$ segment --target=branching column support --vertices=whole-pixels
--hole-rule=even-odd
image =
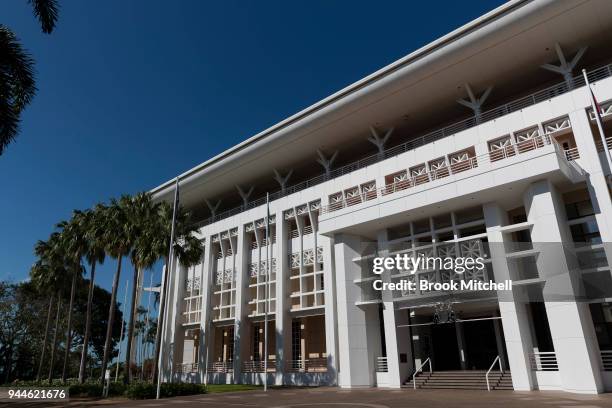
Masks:
[[[385,145],[395,129],[393,127],[387,130],[384,136],[380,137],[377,130],[372,126],[370,128],[371,136],[367,139],[378,148],[378,155],[380,159],[384,158]]]
[[[237,185],[236,184],[236,189],[237,189],[243,201],[243,208],[246,209],[248,205],[248,201],[254,189],[254,186],[251,186],[248,190],[248,191],[243,190],[243,188]]]
[[[218,208],[220,207],[221,201],[222,200],[218,200],[214,206],[211,201],[207,199],[205,199],[205,202],[211,213],[212,218],[214,219],[217,213]]]
[[[462,105],[472,109],[477,124],[481,123],[482,107],[494,87],[490,86],[477,98],[472,90],[471,86],[469,84],[465,84],[465,87],[468,94],[468,99],[458,99],[457,102]]]
[[[319,157],[319,159],[317,159],[317,162],[322,165],[325,170],[325,173],[328,179],[331,175],[331,169],[334,162],[337,157],[339,151],[335,151],[330,158],[327,158],[324,153],[320,150],[316,150]]]
[[[285,176],[283,176],[275,169],[273,170],[275,175],[274,179],[280,184],[282,194],[284,195],[286,190],[287,184],[294,170],[290,170]]]
[[[580,48],[570,62],[568,62],[559,44],[560,43],[556,43],[555,48],[557,55],[559,59],[559,65],[545,64],[541,66],[541,68],[563,75],[565,82],[569,89],[573,89],[574,85],[572,72],[575,67],[586,51],[588,47],[584,47]]]

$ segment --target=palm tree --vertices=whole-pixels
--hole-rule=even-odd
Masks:
[[[36,377],[37,383],[40,379],[45,356],[52,310],[52,306],[55,299],[59,302],[59,291],[61,279],[63,272],[63,263],[60,259],[57,253],[54,240],[58,237],[53,234],[49,241],[38,241],[35,247],[35,255],[39,258],[32,267],[30,271],[31,280],[40,292],[49,295],[49,306],[46,321],[44,337],[39,364]],[[57,332],[57,324],[55,329]]]
[[[87,251],[88,243],[85,237],[85,232],[83,228],[81,219],[83,213],[79,211],[74,211],[70,221],[62,221],[56,226],[60,231],[60,242],[61,248],[64,252],[66,261],[66,266],[72,275],[72,279],[68,312],[66,338],[63,367],[62,372],[62,383],[66,383],[68,364],[68,359],[71,347],[72,333],[72,318],[77,279],[83,275],[83,268],[81,264],[82,258]]]
[[[44,292],[54,294],[57,299],[57,306],[49,367],[47,382],[51,383],[57,349],[57,336],[59,332],[59,317],[61,306],[61,298],[64,287],[64,279],[66,272],[63,255],[61,249],[59,233],[53,232],[47,241],[39,241],[35,246],[35,253],[39,258],[31,270],[31,278],[35,285]],[[45,351],[46,341],[46,334],[45,341],[41,355],[37,377],[40,378]]]
[[[105,205],[99,204],[94,209],[83,212],[78,219],[84,232],[87,243],[87,247],[85,257],[90,266],[90,281],[87,302],[85,331],[83,341],[79,371],[79,383],[83,384],[85,379],[85,375],[88,352],[89,340],[91,333],[91,312],[92,308],[96,265],[105,261],[105,252],[103,236],[104,232],[104,220],[106,209]]]
[[[8,27],[0,24],[0,74],[0,156],[8,145],[17,136],[21,113],[34,97],[36,90],[34,74],[34,61],[22,47],[15,35]],[[40,21],[42,31],[47,34],[51,33],[54,29],[58,14],[58,4],[56,0],[29,0],[33,7],[34,16]]]
[[[155,249],[159,258],[163,258],[167,269],[164,275],[164,281],[161,289],[165,292],[162,296],[163,301],[160,306],[155,343],[155,348],[153,366],[153,381],[156,381],[159,374],[159,364],[161,340],[164,321],[165,305],[167,297],[168,287],[168,279],[170,264],[169,254],[173,212],[173,207],[166,202],[162,202],[159,207],[159,213],[157,221],[154,225],[154,232],[151,237]],[[180,207],[177,212],[175,228],[175,241],[173,244],[173,251],[175,256],[181,264],[188,267],[200,263],[203,253],[203,247],[200,239],[196,236],[198,229],[196,225],[191,220],[191,214]]]
[[[122,259],[129,254],[133,243],[134,235],[133,224],[129,221],[127,208],[129,207],[131,199],[129,196],[122,196],[120,200],[112,199],[110,205],[106,211],[106,219],[104,233],[103,237],[106,251],[109,255],[117,260],[117,268],[114,275],[111,294],[111,298],[105,343],[102,363],[101,368],[101,376],[100,381],[103,383],[108,362],[111,351],[110,349],[112,336],[112,329],[114,321],[114,315],[118,284],[121,272],[122,263]]]
[[[159,258],[155,245],[155,240],[152,235],[156,233],[155,226],[159,205],[152,202],[150,194],[143,192],[133,197],[128,208],[130,221],[132,222],[135,236],[131,253],[131,261],[134,269],[132,291],[132,299],[129,320],[126,353],[127,383],[131,382],[132,377],[131,368],[131,363],[133,351],[133,342],[136,318],[137,303],[139,302],[138,293],[138,287],[140,283],[141,274],[147,269],[151,268]]]

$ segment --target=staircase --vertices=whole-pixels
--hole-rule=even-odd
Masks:
[[[487,385],[485,377],[486,371],[469,370],[471,371],[452,371],[420,372],[415,378],[416,388],[423,389],[454,389],[487,390]],[[491,390],[513,390],[511,374],[509,371],[502,373],[498,371],[489,373],[489,382]],[[411,376],[405,383],[406,386],[414,387]]]

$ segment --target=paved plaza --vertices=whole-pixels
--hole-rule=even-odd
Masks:
[[[497,391],[493,392],[462,390],[445,390],[379,389],[346,390],[338,388],[321,387],[308,389],[273,389],[265,393],[261,391],[254,391],[199,395],[164,399],[135,401],[131,400],[108,400],[94,401],[72,400],[68,403],[49,404],[33,403],[22,403],[18,406],[40,407],[45,406],[64,407],[76,407],[80,406],[93,407],[111,406],[116,407],[203,407],[226,408],[248,407],[257,408],[294,408],[348,407],[379,408],[422,407],[432,408],[465,407],[473,408],[508,407],[527,408],[531,407],[576,408],[612,407],[612,394],[586,395],[547,391],[518,392],[514,391]]]

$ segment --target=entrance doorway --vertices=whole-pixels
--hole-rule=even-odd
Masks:
[[[444,323],[431,326],[433,347],[433,370],[437,371],[460,370],[461,368],[458,350],[458,345],[455,324],[453,323]]]
[[[467,359],[466,364],[466,368],[474,370],[487,370],[498,355],[498,350],[494,324],[494,320],[478,320],[456,323],[463,325],[463,330],[465,341],[466,355]]]

